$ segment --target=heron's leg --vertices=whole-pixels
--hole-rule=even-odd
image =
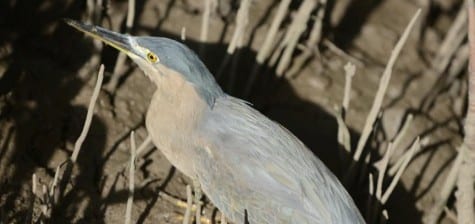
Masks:
[[[186,208],[187,206],[187,202],[175,197],[168,194],[160,190],[159,195],[163,200],[167,201],[176,206],[182,208]],[[193,211],[195,211],[196,207],[193,205],[191,209]]]
[[[194,197],[195,204],[196,208],[196,224],[201,224],[201,200],[202,194],[200,184],[198,180],[194,179],[193,179]]]
[[[178,207],[183,208],[189,208],[186,201],[183,201],[183,200],[170,195],[164,192],[160,191],[159,196],[166,201],[167,201],[173,204]],[[174,214],[172,218],[175,222],[183,222],[186,216],[186,213],[185,215],[179,214]],[[201,212],[199,217],[199,221],[195,223],[209,224],[213,223],[210,218],[205,217],[201,217]],[[195,204],[192,205],[190,210],[193,212],[193,211],[197,211],[198,204],[201,211],[201,202],[200,202],[195,205]],[[220,220],[216,219],[215,218],[214,223],[216,223]],[[195,196],[192,200],[196,200]],[[201,191],[199,189],[200,193],[201,195]]]
[[[186,186],[187,200],[187,207],[185,211],[184,219],[182,223],[185,224],[189,224],[190,216],[191,216],[192,200],[192,194],[190,185],[188,185]]]

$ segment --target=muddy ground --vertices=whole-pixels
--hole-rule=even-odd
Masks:
[[[395,151],[398,156],[419,135],[425,146],[414,158],[387,204],[390,223],[421,223],[424,215],[433,205],[454,159],[461,139],[466,90],[465,71],[461,72],[452,83],[439,83],[441,78],[431,72],[431,63],[460,6],[461,1],[439,0],[429,8],[420,0],[355,0],[345,8],[341,9],[342,1],[330,1],[324,23],[324,38],[349,55],[345,55],[321,42],[315,55],[295,76],[280,80],[275,80],[275,69],[265,67],[260,70],[257,86],[248,99],[262,112],[289,129],[298,137],[339,176],[343,176],[347,171],[338,156],[337,129],[335,107],[341,104],[345,79],[343,67],[350,59],[357,63],[347,120],[355,146],[377,89],[380,77],[393,47],[415,11],[422,6],[424,22],[420,22],[408,40],[396,65],[383,106],[384,112],[367,149],[372,153],[371,161],[380,160],[386,142],[392,139],[409,113],[415,116],[404,142],[404,147]],[[92,41],[61,22],[62,18],[84,20],[86,8],[84,1],[47,1],[7,0],[0,3],[0,212],[1,223],[17,223],[26,221],[31,213],[30,206],[34,202],[33,214],[38,214],[39,201],[30,194],[32,174],[36,174],[42,183],[50,183],[57,166],[69,157],[82,127],[100,62],[106,65],[106,86],[113,69],[118,52],[108,47],[99,52]],[[74,168],[69,189],[59,205],[54,206],[52,223],[123,223],[128,191],[127,165],[129,158],[129,132],[135,130],[138,143],[143,141],[147,135],[144,125],[144,117],[154,87],[136,66],[128,60],[119,73],[123,74],[116,91],[101,90],[90,131]],[[138,0],[132,34],[163,36],[179,40],[182,28],[186,28],[186,44],[197,51],[204,46],[201,56],[214,75],[218,71],[234,28],[238,1],[222,1],[223,6],[211,16],[209,40],[204,44],[199,41],[202,14],[201,1],[160,0]],[[190,181],[170,165],[157,149],[149,149],[138,162],[133,220],[139,223],[181,223],[178,218],[185,211],[158,196],[161,191],[186,200],[185,187]],[[280,1],[261,0],[252,2],[249,27],[246,32],[245,44],[235,67],[227,66],[220,82],[232,95],[241,96],[243,87],[254,64],[254,59]],[[110,29],[123,32],[127,7],[127,0],[104,2],[108,16],[100,20],[100,25]],[[365,214],[368,191],[368,179],[364,177],[360,185],[348,187],[361,211]],[[288,26],[301,1],[293,1],[281,30]],[[210,217],[217,213],[208,201],[203,216]],[[237,78],[229,85],[229,75],[234,71]],[[445,214],[440,223],[453,223]],[[452,208],[453,199],[449,199],[448,207]]]

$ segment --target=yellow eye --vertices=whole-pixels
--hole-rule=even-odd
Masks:
[[[148,53],[147,54],[147,58],[149,62],[154,63],[158,61],[158,58],[154,53],[150,52]]]

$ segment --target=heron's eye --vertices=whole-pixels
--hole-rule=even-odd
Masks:
[[[147,54],[147,58],[149,62],[154,63],[158,61],[158,58],[154,53],[150,52],[148,53]]]

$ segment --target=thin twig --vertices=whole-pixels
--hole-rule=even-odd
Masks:
[[[406,119],[400,131],[398,132],[393,141],[393,148],[398,149],[399,149],[403,138],[405,137],[408,130],[413,120],[413,115],[409,114]],[[405,151],[399,158],[390,168],[388,172],[389,176],[394,176],[394,175],[403,162],[409,155],[410,151]]]
[[[341,49],[333,43],[328,39],[324,38],[322,42],[323,45],[327,47],[327,48],[338,56],[339,56],[347,60],[360,67],[364,67],[364,63],[358,59],[350,55]]]
[[[367,141],[382,104],[387,87],[388,87],[394,65],[409,35],[421,11],[420,8],[413,17],[406,28],[403,34],[394,48],[391,54],[390,58],[380,81],[376,96],[371,109],[364,126],[362,134],[358,143],[356,151],[353,157],[354,161],[358,161],[362,153]]]
[[[134,22],[135,14],[135,0],[129,0],[128,3],[128,12],[126,22],[126,31],[128,34],[131,30]]]
[[[258,53],[256,57],[256,63],[248,79],[245,87],[243,93],[244,96],[248,96],[251,91],[256,78],[259,71],[260,66],[263,65],[270,55],[273,47],[276,42],[276,36],[279,28],[287,13],[288,8],[291,0],[282,0],[280,3],[276,13],[271,24],[271,26],[267,32],[265,39],[262,45],[259,49]]]
[[[98,76],[91,100],[90,100],[86,117],[84,125],[81,133],[76,142],[74,146],[74,150],[71,156],[71,160],[74,164],[77,160],[77,158],[82,145],[88,133],[91,124],[94,111],[95,104],[99,94],[103,79],[104,67],[104,65],[101,65],[99,71]]]
[[[432,64],[432,68],[438,77],[444,72],[449,65],[451,60],[456,52],[458,48],[463,41],[467,34],[467,10],[462,5],[455,19],[445,37],[442,43]]]
[[[443,211],[444,208],[455,186],[460,167],[463,159],[462,153],[458,153],[452,165],[452,167],[448,174],[440,192],[434,203],[433,207],[424,219],[426,224],[434,224],[438,223],[438,220]],[[459,152],[463,150],[464,145],[462,144],[460,147]]]
[[[270,28],[267,32],[266,38],[265,39],[261,47],[258,52],[256,59],[257,63],[262,65],[269,56],[272,51],[272,47],[275,42],[275,38],[278,30],[282,22],[285,17],[289,5],[291,1],[289,0],[282,0],[279,5],[279,7],[273,20]]]
[[[186,208],[183,221],[183,224],[189,224],[191,213],[193,197],[192,199],[192,193],[191,186],[189,185],[186,186],[187,201]]]
[[[53,181],[51,184],[50,188],[49,197],[53,198],[55,194],[55,189],[56,191],[59,176],[61,165],[57,166]]]
[[[452,83],[450,79],[453,79],[453,75],[449,75],[454,71],[450,71],[448,76],[446,73],[447,69],[453,70],[452,67],[458,67],[454,63],[454,57],[460,56],[459,55],[464,52],[460,52],[459,48],[464,41],[467,35],[467,11],[465,8],[466,4],[462,4],[456,17],[453,22],[444,39],[438,51],[436,56],[432,62],[431,71],[434,77],[441,77],[434,82],[433,88],[429,88],[427,94],[426,92],[427,97],[422,101],[421,108],[422,111],[426,111],[430,109],[439,94],[437,93],[443,88],[445,88],[446,83]],[[468,56],[466,58],[468,61]],[[455,74],[458,75],[459,73]]]
[[[469,158],[475,156],[469,154],[473,152],[469,151],[468,147],[463,147],[466,149],[463,149],[459,152],[463,157],[461,166],[459,170],[457,181],[457,186],[458,190],[456,192],[456,203],[458,223],[463,224],[475,224],[475,215],[474,213],[475,209],[473,204],[475,199],[474,198],[474,178],[473,169],[475,169],[475,165],[473,163],[475,158]]]
[[[469,58],[470,52],[470,48],[468,43],[466,43],[459,48],[453,59],[450,63],[450,67],[449,67],[447,80],[444,82],[448,84],[453,84],[455,79],[457,79],[458,75],[462,73],[461,72],[467,68],[467,63]]]
[[[211,0],[204,0],[205,4],[204,3],[204,8],[202,20],[200,37],[200,41],[203,43],[205,43],[206,42],[208,38],[209,22],[211,11]]]
[[[416,151],[419,151],[421,146],[420,143],[420,138],[418,137],[415,141],[411,147],[409,151],[411,152],[410,156],[407,158],[399,169],[394,177],[391,182],[389,186],[384,193],[381,198],[381,203],[384,204],[386,203],[396,186],[397,183],[402,175],[402,174],[412,159]]]
[[[276,69],[276,73],[278,77],[282,77],[285,71],[288,67],[291,61],[292,55],[294,51],[300,37],[306,29],[306,25],[311,13],[315,7],[317,2],[316,0],[305,0],[300,6],[298,10],[297,14],[293,20],[287,32],[283,42],[282,42],[285,46],[282,56],[278,64]]]
[[[32,191],[34,195],[37,195],[37,175],[34,173],[33,172],[32,179]]]
[[[94,112],[94,108],[102,85],[104,69],[104,65],[101,65],[98,73],[98,77],[88,107],[86,118],[80,135],[75,143],[73,152],[69,160],[67,160],[60,164],[56,169],[55,175],[52,183],[48,193],[48,187],[45,185],[43,185],[43,193],[42,197],[43,201],[41,205],[44,216],[46,219],[50,218],[54,205],[58,204],[62,196],[64,196],[66,186],[69,181],[71,177],[73,164],[77,161],[77,158],[83,143],[87,135],[91,125],[92,119]],[[61,178],[59,176],[60,170],[63,165],[66,165],[65,171],[62,173]],[[57,189],[58,184],[59,184],[59,188]]]
[[[87,18],[86,19],[87,22],[91,23],[93,22],[94,12],[95,11],[94,8],[95,8],[94,5],[94,0],[87,0],[86,3],[87,12],[86,15]]]
[[[236,27],[233,34],[231,41],[227,49],[227,53],[231,55],[234,53],[235,49],[241,47],[242,41],[244,34],[244,32],[249,22],[249,16],[250,0],[242,0],[239,7],[236,18]]]
[[[249,18],[250,0],[242,0],[235,19],[236,23],[236,26],[230,43],[227,49],[226,55],[220,66],[219,71],[218,69],[217,79],[221,78],[226,68],[229,63],[231,55],[235,57],[235,61],[238,60],[238,54],[234,54],[236,49],[242,47],[244,36],[245,31],[249,22]],[[229,78],[228,87],[229,92],[234,82],[234,75]],[[231,72],[235,74],[236,71],[233,69]]]
[[[393,148],[392,149],[392,145],[391,141],[388,145],[387,150],[382,160],[382,162],[381,167],[377,167],[378,172],[378,176],[376,188],[376,198],[379,200],[381,200],[382,194],[382,190],[384,177],[385,175]]]
[[[193,180],[194,196],[194,200],[196,208],[195,213],[195,218],[196,224],[201,224],[201,201],[202,193],[200,184],[197,180]]]
[[[363,165],[360,172],[360,178],[358,182],[357,181],[358,185],[356,186],[360,186],[364,183],[366,174],[368,173],[368,165]],[[364,164],[369,164],[369,163],[371,160],[371,153],[369,153],[365,156],[364,160]]]
[[[336,116],[337,120],[338,128],[338,142],[343,148],[347,153],[351,153],[351,138],[349,130],[344,120],[342,115],[342,111],[338,111],[335,116]]]
[[[127,57],[125,53],[119,52],[119,54],[117,57],[114,69],[111,77],[109,82],[106,87],[108,91],[114,93],[117,88],[119,81],[123,74],[121,73],[122,71]],[[128,0],[128,8],[126,22],[126,32],[127,34],[131,32],[133,26],[135,15],[135,0]]]
[[[209,25],[210,18],[211,14],[211,11],[213,7],[213,2],[214,4],[216,0],[204,0],[204,5],[202,21],[201,27],[200,40],[201,43],[200,48],[200,55],[203,56],[204,52],[205,43],[208,41]]]
[[[325,15],[327,0],[320,0],[319,3],[318,9],[316,13],[315,20],[309,37],[305,44],[307,50],[303,51],[301,55],[294,59],[294,63],[287,73],[287,77],[294,77],[304,64],[314,53],[313,48],[319,50],[317,46],[321,40],[322,34],[322,26]]]
[[[380,220],[380,223],[383,224],[387,223],[387,222],[389,219],[388,211],[385,209],[383,209],[382,213],[381,213],[383,218]]]
[[[162,191],[160,191],[159,194],[160,197],[165,200],[177,206],[182,208],[186,208],[187,207],[187,203],[184,202],[180,199],[172,196]],[[194,204],[191,209],[191,211],[195,211],[196,210],[196,206]]]
[[[355,168],[357,160],[358,162],[362,154],[367,141],[373,129],[373,126],[378,116],[384,97],[387,87],[388,87],[394,65],[414,25],[417,19],[421,12],[420,8],[412,18],[393,50],[389,60],[381,78],[376,95],[363,129],[362,134],[358,142],[356,150],[350,165],[349,171],[344,180],[345,184],[348,185],[353,181],[356,169]]]
[[[397,159],[393,166],[391,166],[389,172],[387,173],[391,176],[394,176],[399,169],[410,156],[411,158],[411,154],[414,154],[409,150],[407,150],[404,154]],[[417,151],[413,153],[418,153],[418,151]],[[419,150],[421,149],[416,149]]]
[[[371,223],[376,223],[379,216],[375,216],[380,213],[379,212],[381,208],[381,206],[385,203],[381,203],[384,176],[385,176],[388,165],[392,153],[393,147],[392,149],[392,145],[391,141],[388,145],[386,152],[379,167],[376,167],[378,171],[378,180],[377,178],[375,197],[376,195],[377,203],[371,208],[372,210],[371,215],[369,221]]]
[[[345,114],[348,112],[349,104],[351,96],[351,92],[352,80],[355,74],[356,70],[356,69],[355,65],[350,62],[349,62],[344,66],[345,74],[345,80],[344,95],[342,105]]]
[[[137,149],[136,154],[137,156],[141,155],[141,153],[151,145],[152,145],[152,139],[150,135],[147,135],[146,139],[145,139]]]
[[[413,115],[412,114],[408,114],[400,130],[396,135],[393,140],[393,147],[397,150],[400,146],[404,137],[405,137],[409,128],[412,124],[413,119]]]
[[[336,119],[337,117],[338,131],[338,142],[340,146],[342,146],[346,153],[349,155],[351,154],[351,138],[350,133],[346,124],[345,121],[346,114],[348,110],[350,98],[352,78],[354,75],[356,69],[354,65],[349,62],[344,66],[345,74],[345,87],[344,94],[341,111],[337,112]],[[342,164],[347,164],[346,155],[343,155],[341,151],[340,154]]]
[[[369,191],[368,198],[366,206],[366,218],[367,220],[371,219],[373,209],[372,208],[373,201],[374,197],[374,178],[372,173],[369,173]]]
[[[181,30],[181,35],[180,36],[182,41],[186,41],[186,27],[182,27]]]
[[[467,0],[468,22],[468,31],[470,51],[469,61],[468,84],[468,103],[466,117],[464,127],[465,135],[463,144],[465,145],[459,153],[463,154],[462,164],[459,173],[457,184],[458,189],[456,205],[458,216],[458,223],[463,224],[475,224],[475,204],[474,206],[475,198],[475,165],[475,35],[475,4],[473,0]]]
[[[130,135],[131,149],[130,165],[129,172],[129,192],[128,196],[127,203],[125,218],[125,224],[131,224],[132,210],[134,196],[135,184],[135,165],[136,149],[135,134],[133,130]]]

